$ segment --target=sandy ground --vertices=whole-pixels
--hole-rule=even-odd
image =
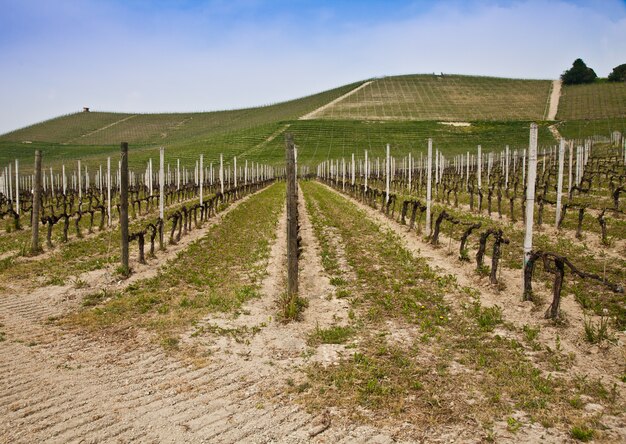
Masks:
[[[546,121],[547,120],[551,121],[555,120],[557,115],[561,92],[561,88],[562,84],[561,80],[553,80],[550,98],[549,99],[549,107]]]
[[[104,288],[114,290],[148,277],[186,248],[248,197],[232,204],[217,217],[191,233],[145,266],[134,264],[135,273],[128,281],[117,282],[109,271],[101,270],[80,276],[88,288],[47,287],[28,293],[14,287],[12,294],[0,295],[0,329],[6,336],[0,344],[0,443],[56,442],[188,442],[381,443],[395,442],[394,431],[347,423],[340,412],[330,408],[318,414],[310,414],[289,388],[306,380],[301,368],[312,361],[331,367],[347,354],[342,345],[307,346],[307,338],[315,329],[347,323],[348,300],[334,298],[335,289],[322,268],[319,245],[300,194],[300,222],[303,250],[300,265],[300,292],[310,302],[300,321],[284,324],[276,319],[278,299],[285,289],[286,213],[281,214],[258,298],[247,303],[237,315],[210,314],[188,330],[181,339],[183,349],[190,346],[205,352],[201,362],[166,354],[146,333],[122,333],[116,338],[88,335],[62,329],[47,320],[76,309],[85,294]],[[407,250],[426,258],[439,272],[456,274],[459,284],[479,288],[483,305],[501,305],[506,320],[517,325],[541,325],[540,342],[552,345],[559,333],[564,351],[577,355],[571,371],[602,378],[619,370],[625,359],[615,346],[608,349],[588,345],[581,339],[582,313],[571,298],[564,298],[563,307],[571,327],[558,329],[542,319],[542,310],[534,312],[532,304],[519,302],[518,273],[502,270],[506,290],[497,290],[476,276],[471,265],[463,265],[446,252],[447,239],[442,237],[443,248],[434,248],[375,210],[357,203],[374,221],[398,234]],[[500,442],[567,442],[569,437],[531,423],[515,435],[507,434],[505,422],[494,425]],[[414,442],[479,442],[481,437],[451,426],[415,438]],[[624,425],[608,422],[618,440],[626,437]],[[341,272],[353,273],[338,247]],[[394,336],[401,342],[406,333],[389,326]],[[624,336],[618,337],[623,351]],[[515,334],[504,330],[500,334]]]
[[[85,293],[103,288],[118,288],[154,275],[159,267],[207,232],[209,225],[194,231],[147,266],[135,265],[135,275],[125,282],[116,282],[106,270],[80,276],[89,288],[79,290],[69,287],[46,287],[29,294],[17,292],[0,296],[0,329],[6,337],[0,344],[0,418],[0,442],[13,443],[51,442],[287,442],[393,442],[388,434],[376,429],[345,424],[329,410],[315,417],[293,401],[287,385],[303,379],[298,367],[312,359],[331,365],[340,357],[341,350],[324,347],[310,351],[305,341],[314,328],[344,322],[347,311],[346,302],[332,297],[334,289],[322,269],[317,242],[306,214],[301,206],[301,232],[303,240],[300,281],[301,293],[310,302],[301,322],[286,324],[276,321],[276,301],[284,289],[286,216],[280,218],[261,290],[262,297],[249,303],[238,317],[209,315],[183,336],[183,344],[202,348],[207,351],[206,363],[199,365],[168,355],[145,334],[120,333],[119,338],[97,337],[64,330],[48,322],[48,318],[61,315],[76,308]],[[201,331],[212,324],[226,329],[249,328],[255,331],[242,339],[229,335]],[[243,199],[225,210],[220,217],[235,208]],[[217,217],[210,223],[220,223]]]
[[[520,329],[525,325],[541,328],[537,339],[541,344],[557,349],[557,336],[563,355],[573,354],[572,365],[567,372],[568,376],[583,375],[591,379],[600,379],[610,388],[616,381],[623,397],[626,384],[619,382],[616,376],[622,374],[626,360],[626,332],[615,332],[615,344],[601,346],[588,344],[584,339],[584,314],[578,303],[570,296],[562,297],[561,309],[567,320],[567,326],[557,326],[553,322],[543,319],[543,315],[551,300],[550,289],[536,283],[533,288],[543,302],[538,308],[531,302],[521,301],[522,287],[521,270],[511,270],[501,267],[500,279],[502,283],[500,288],[491,285],[487,278],[481,278],[476,274],[474,263],[463,263],[457,259],[458,242],[448,238],[442,233],[440,237],[440,247],[435,247],[424,241],[414,231],[408,232],[406,227],[391,219],[373,208],[342,195],[343,197],[355,204],[382,227],[397,234],[405,248],[416,256],[426,258],[428,262],[438,273],[454,275],[459,285],[479,290],[481,303],[485,306],[497,305],[502,308],[503,319]],[[604,418],[611,428],[611,436],[617,443],[626,441],[626,414],[619,418]],[[568,437],[556,435],[551,441],[545,429],[536,424],[528,432],[524,442],[534,442],[544,435],[540,442],[563,442]],[[540,368],[549,373],[541,356],[537,354],[528,357]],[[506,422],[494,426],[499,436],[506,436]],[[497,329],[495,333],[509,337],[517,334],[503,329]],[[516,435],[511,442],[521,442],[521,435]],[[590,416],[596,407],[593,405],[585,415]],[[516,339],[523,343],[522,335],[517,335]],[[341,194],[331,188],[326,187],[336,193]],[[470,257],[476,254],[470,251]]]

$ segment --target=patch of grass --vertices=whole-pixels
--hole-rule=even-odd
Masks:
[[[284,201],[285,185],[275,184],[254,195],[224,216],[220,223],[213,225],[205,236],[193,243],[183,252],[161,269],[156,277],[135,282],[118,295],[95,307],[69,316],[63,322],[79,327],[94,329],[105,329],[144,328],[157,332],[163,337],[173,337],[210,312],[236,312],[247,301],[258,296],[258,288],[265,272],[265,264],[270,251],[270,241],[275,237],[276,223]]]
[[[518,420],[512,417],[508,417],[510,418],[507,418],[507,430],[512,433],[516,433],[520,428],[523,424]]]
[[[308,345],[313,346],[320,344],[344,344],[355,332],[353,328],[348,326],[333,326],[326,329],[320,329],[318,325],[315,331],[309,335]]]
[[[279,306],[278,319],[285,323],[301,320],[304,309],[308,307],[308,300],[305,299],[296,294],[290,295],[285,292],[280,297],[278,304]]]
[[[474,306],[474,315],[478,324],[479,328],[485,331],[493,331],[496,326],[502,323],[502,309],[498,306],[486,307],[482,307],[477,302]]]
[[[481,119],[488,120],[504,119],[515,120],[543,119],[550,86],[550,81],[510,79],[454,75],[441,76],[437,75],[424,74],[420,75],[391,76],[378,79],[320,113],[320,118],[367,120],[393,120],[464,121]]]
[[[82,304],[85,307],[92,307],[96,306],[100,304],[104,301],[113,296],[113,295],[109,294],[105,288],[104,290],[97,292],[88,294],[84,296]]]
[[[594,344],[601,343],[609,338],[609,334],[608,329],[609,321],[608,317],[601,316],[597,324],[590,319],[585,316],[584,322],[585,340],[590,343]]]
[[[571,428],[570,434],[573,438],[579,441],[583,442],[587,442],[592,440],[595,434],[595,430],[585,425],[578,425]]]
[[[537,339],[540,331],[540,327],[539,326],[535,327],[532,327],[526,324],[523,327],[524,336],[527,342],[532,343]]]
[[[611,405],[611,390],[602,391],[595,383],[583,382],[579,388],[563,375],[547,373],[526,357],[527,349],[516,340],[494,335],[493,330],[503,322],[501,307],[482,307],[479,303],[479,294],[435,273],[422,261],[405,250],[398,238],[373,222],[344,198],[315,183],[303,183],[302,187],[313,224],[321,224],[319,232],[330,231],[345,251],[346,259],[358,277],[354,284],[350,320],[359,327],[359,341],[354,354],[332,366],[312,365],[306,370],[313,389],[304,396],[308,406],[315,409],[336,406],[350,412],[359,412],[358,406],[372,412],[372,418],[397,419],[400,423],[416,417],[434,424],[452,416],[460,417],[470,414],[483,423],[510,418],[514,412],[523,412],[535,421],[560,427],[570,427],[581,412],[569,402],[573,393],[585,394],[598,402]],[[387,323],[393,323],[406,332],[417,330],[411,340],[396,343],[393,337],[382,333],[388,330]],[[526,326],[523,337],[532,344],[538,341],[539,329]],[[569,364],[569,356],[563,356],[557,340],[558,361],[551,366],[562,368]],[[443,294],[461,302],[458,310],[446,305]],[[357,413],[353,414],[355,421],[365,420]],[[333,230],[323,230],[326,223],[332,224]],[[512,422],[510,427],[517,429],[518,423]]]
[[[172,351],[180,349],[179,348],[179,342],[180,342],[178,338],[170,336],[168,336],[161,339],[161,344],[164,349],[168,351]]]

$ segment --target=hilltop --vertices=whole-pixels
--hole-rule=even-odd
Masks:
[[[130,161],[139,164],[153,156],[157,147],[165,146],[169,154],[190,163],[202,152],[209,161],[222,153],[228,158],[233,156],[274,163],[282,161],[283,132],[293,132],[301,149],[301,161],[305,163],[367,149],[377,153],[389,142],[397,153],[423,150],[427,137],[433,137],[437,147],[446,151],[461,152],[482,143],[484,149],[501,149],[505,144],[522,147],[527,143],[527,129],[530,121],[541,122],[540,143],[546,145],[556,143],[547,129],[547,119],[553,82],[549,80],[531,80],[473,76],[424,74],[384,77],[360,81],[302,98],[267,106],[235,110],[198,113],[137,114],[106,112],[80,112],[51,119],[0,136],[0,166],[17,157],[30,164],[34,148],[42,149],[47,162],[59,163],[80,157],[89,163],[99,163],[109,155],[115,155],[120,141],[130,142],[133,155]],[[614,129],[623,130],[626,125],[626,85],[602,83],[592,85],[563,87],[557,115],[560,132],[567,137],[583,137],[596,133],[607,134]]]

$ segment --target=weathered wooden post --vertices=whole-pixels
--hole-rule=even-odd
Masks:
[[[562,198],[563,178],[564,163],[565,147],[565,142],[564,138],[561,138],[559,148],[558,171],[557,184],[556,207],[555,223],[555,227],[558,228],[560,218],[561,214],[561,202]]]
[[[535,187],[536,179],[537,155],[537,144],[538,128],[536,123],[532,123],[530,127],[530,134],[528,158],[528,169],[526,193],[526,226],[524,242],[524,267],[529,258],[532,250],[534,214]]]
[[[17,158],[15,161],[15,211],[18,215],[20,214],[19,195],[19,188],[20,190],[19,181],[19,161]]]
[[[426,224],[425,231],[427,236],[430,236],[431,232],[431,206],[432,192],[431,188],[432,182],[432,140],[430,137],[428,140],[427,171],[427,180],[426,203]]]
[[[386,194],[385,203],[387,204],[389,203],[390,183],[390,146],[388,143],[386,146],[386,158],[385,165],[386,187]]]
[[[180,190],[180,177],[181,179],[180,172],[180,159],[177,159],[176,177],[177,189],[178,190]]]
[[[121,156],[120,179],[120,216],[121,238],[121,272],[124,276],[128,276],[130,274],[129,263],[129,237],[128,214],[128,142],[121,142]]]
[[[220,167],[219,171],[220,191],[222,195],[224,191],[224,179],[223,160],[223,154],[220,154]]]
[[[351,185],[354,186],[355,184],[355,171],[356,173],[355,164],[355,156],[353,152],[351,155]]]
[[[32,231],[31,254],[34,255],[38,254],[41,250],[39,246],[39,219],[41,200],[41,179],[42,175],[41,160],[41,150],[35,150],[35,165],[34,178],[33,191],[32,214]]]
[[[508,190],[509,178],[509,147],[507,144],[505,147],[505,189]]]
[[[365,167],[364,176],[364,181],[365,191],[367,191],[368,185],[368,177],[369,173],[368,164],[368,153],[366,149],[365,151],[365,164],[364,169]]]
[[[81,162],[82,161],[78,160],[77,169],[78,167],[78,175],[77,182],[79,197],[79,211],[82,210],[82,185]]]
[[[297,183],[295,167],[295,160],[293,139],[291,134],[286,134],[286,164],[287,186],[287,242],[288,282],[287,291],[290,298],[294,296],[298,293],[298,220],[297,197]]]
[[[199,202],[201,206],[203,203],[203,195],[204,177],[203,158],[203,154],[200,155],[199,166]]]
[[[111,179],[111,159],[109,156],[107,159],[107,204],[108,224],[109,228],[111,225],[112,220],[111,211],[111,184],[112,186]]]

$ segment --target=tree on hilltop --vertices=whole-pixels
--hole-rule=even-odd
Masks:
[[[594,70],[588,67],[582,59],[578,58],[573,63],[572,67],[561,75],[562,82],[566,85],[582,84],[589,83],[593,83],[597,77],[597,76]]]
[[[626,64],[622,64],[612,69],[614,70],[609,74],[608,79],[609,81],[616,82],[622,82],[626,81]]]

